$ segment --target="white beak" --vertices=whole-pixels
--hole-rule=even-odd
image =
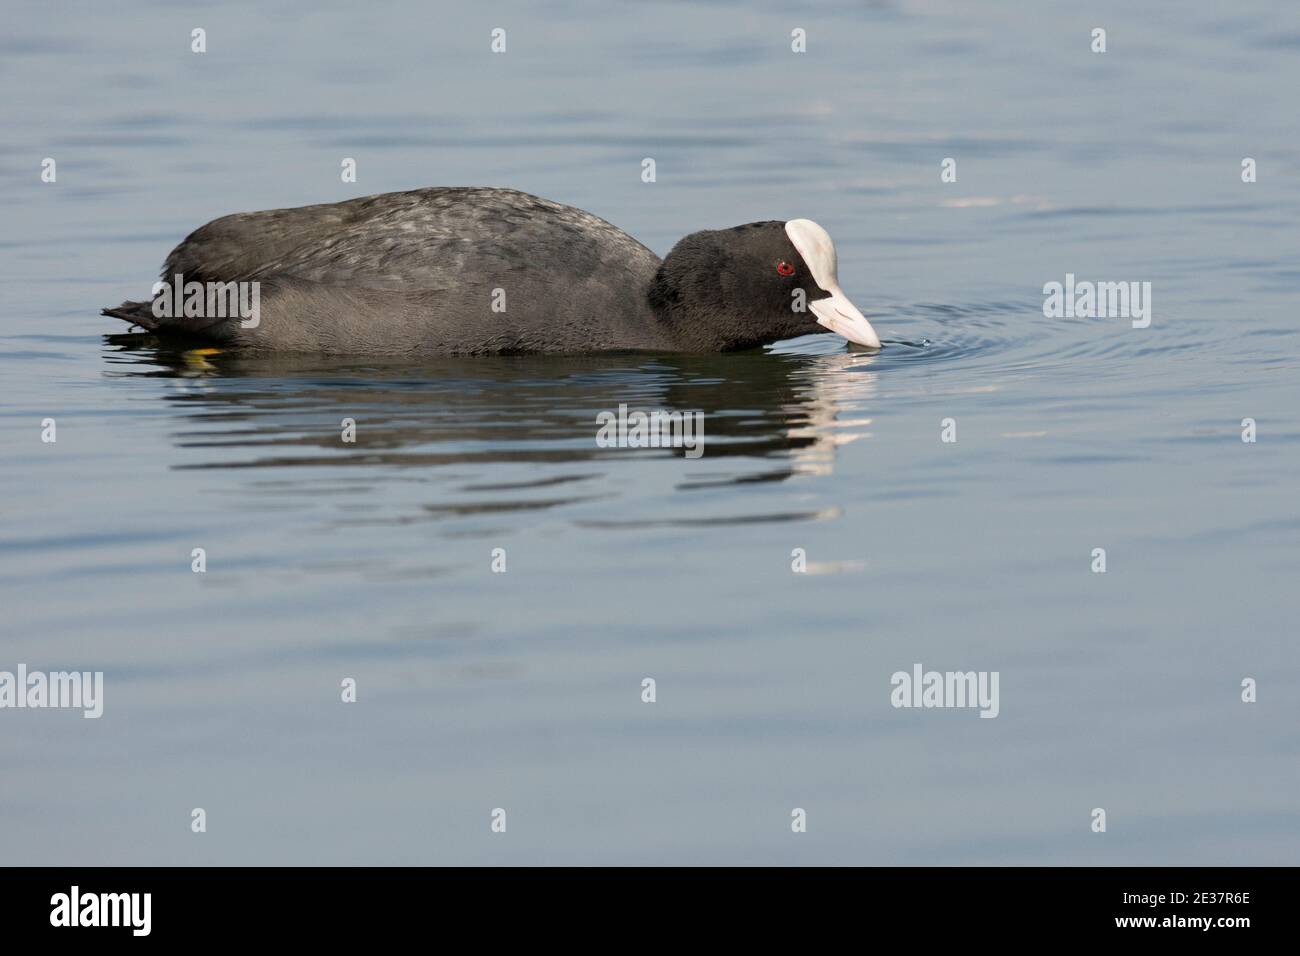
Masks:
[[[830,297],[808,302],[820,325],[855,343],[869,348],[880,349],[881,343],[872,326],[838,286],[836,254],[832,241],[824,229],[813,221],[805,219],[797,219],[786,222],[786,233],[810,270],[818,286],[830,293]]]
[[[808,304],[819,324],[852,342],[873,349],[881,349],[881,343],[875,331],[868,321],[838,286],[832,286],[830,298],[811,301]]]

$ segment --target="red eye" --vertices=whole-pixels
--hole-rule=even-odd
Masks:
[[[795,270],[793,266],[785,261],[782,261],[777,264],[776,270],[779,275],[787,277],[793,275]]]

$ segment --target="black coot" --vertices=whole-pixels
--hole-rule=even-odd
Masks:
[[[223,216],[196,230],[171,252],[162,271],[168,294],[103,311],[161,335],[178,335],[231,347],[309,352],[374,354],[571,353],[614,351],[710,352],[750,348],[802,334],[830,330],[862,345],[879,349],[877,334],[837,285],[835,250],[827,233],[811,220],[768,221],[693,233],[680,240],[664,260],[621,230],[589,213],[511,189],[439,187],[376,195],[337,203]]]

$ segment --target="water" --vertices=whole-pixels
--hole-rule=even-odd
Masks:
[[[0,482],[0,668],[104,670],[105,715],[10,709],[0,713],[0,863],[1293,863],[1300,851],[1297,620],[1300,434],[1296,319],[1300,17],[1285,5],[849,3],[819,7],[581,3],[479,7],[223,4],[117,7],[10,3],[3,49]],[[728,356],[448,359],[419,365],[308,357],[179,356],[127,338],[98,308],[144,295],[166,253],[187,231],[220,214],[445,183],[510,185],[596,212],[663,253],[685,232],[767,218],[815,218],[837,239],[841,283],[891,345],[873,357],[821,336]],[[595,414],[619,406],[704,410],[705,455],[595,447]],[[890,707],[890,675],[913,667],[1000,672],[1000,715]],[[1041,287],[1067,275],[1153,283],[1151,328],[1116,319],[1044,319]],[[507,28],[507,54],[487,53],[494,26]],[[1108,28],[1108,52],[1088,51],[1093,26]],[[208,53],[188,52],[193,27],[207,29]],[[808,30],[808,54],[789,52],[794,27]],[[342,158],[358,160],[358,183],[340,183]],[[790,833],[793,807],[808,811],[808,833]],[[338,440],[343,417],[358,422],[355,445]],[[57,183],[39,181],[44,156],[57,159]],[[957,183],[939,182],[943,158],[957,159]],[[57,419],[57,443],[41,443],[41,419]],[[508,811],[506,835],[489,832],[495,807]],[[190,832],[193,807],[207,811],[207,834]],[[657,159],[657,183],[639,181],[645,156]],[[1091,833],[1092,808],[1106,808],[1107,833]],[[1258,161],[1258,183],[1240,181],[1245,156]],[[1240,701],[1245,677],[1258,680],[1258,703]],[[791,573],[794,548],[805,549],[810,573]],[[340,702],[343,679],[357,681],[358,703]],[[657,681],[657,703],[640,702],[644,677]],[[956,420],[957,443],[940,442],[942,419]],[[190,572],[195,547],[207,550],[207,573]],[[506,549],[507,573],[490,572],[494,548]],[[1245,417],[1258,421],[1258,442],[1240,440]]]

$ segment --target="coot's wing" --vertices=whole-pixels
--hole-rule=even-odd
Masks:
[[[182,274],[186,281],[227,281],[285,276],[354,288],[401,290],[445,288],[469,274],[502,276],[536,262],[543,249],[563,260],[585,258],[584,268],[622,248],[630,259],[649,251],[614,226],[581,210],[510,189],[446,187],[383,194],[338,203],[231,215],[217,219],[195,231],[170,254],[164,267],[164,278]]]
[[[169,282],[179,273],[187,281],[232,281],[246,279],[260,271],[269,263],[289,253],[312,235],[341,226],[345,212],[342,203],[226,215],[207,223],[194,231],[170,252],[163,266],[161,278]]]

